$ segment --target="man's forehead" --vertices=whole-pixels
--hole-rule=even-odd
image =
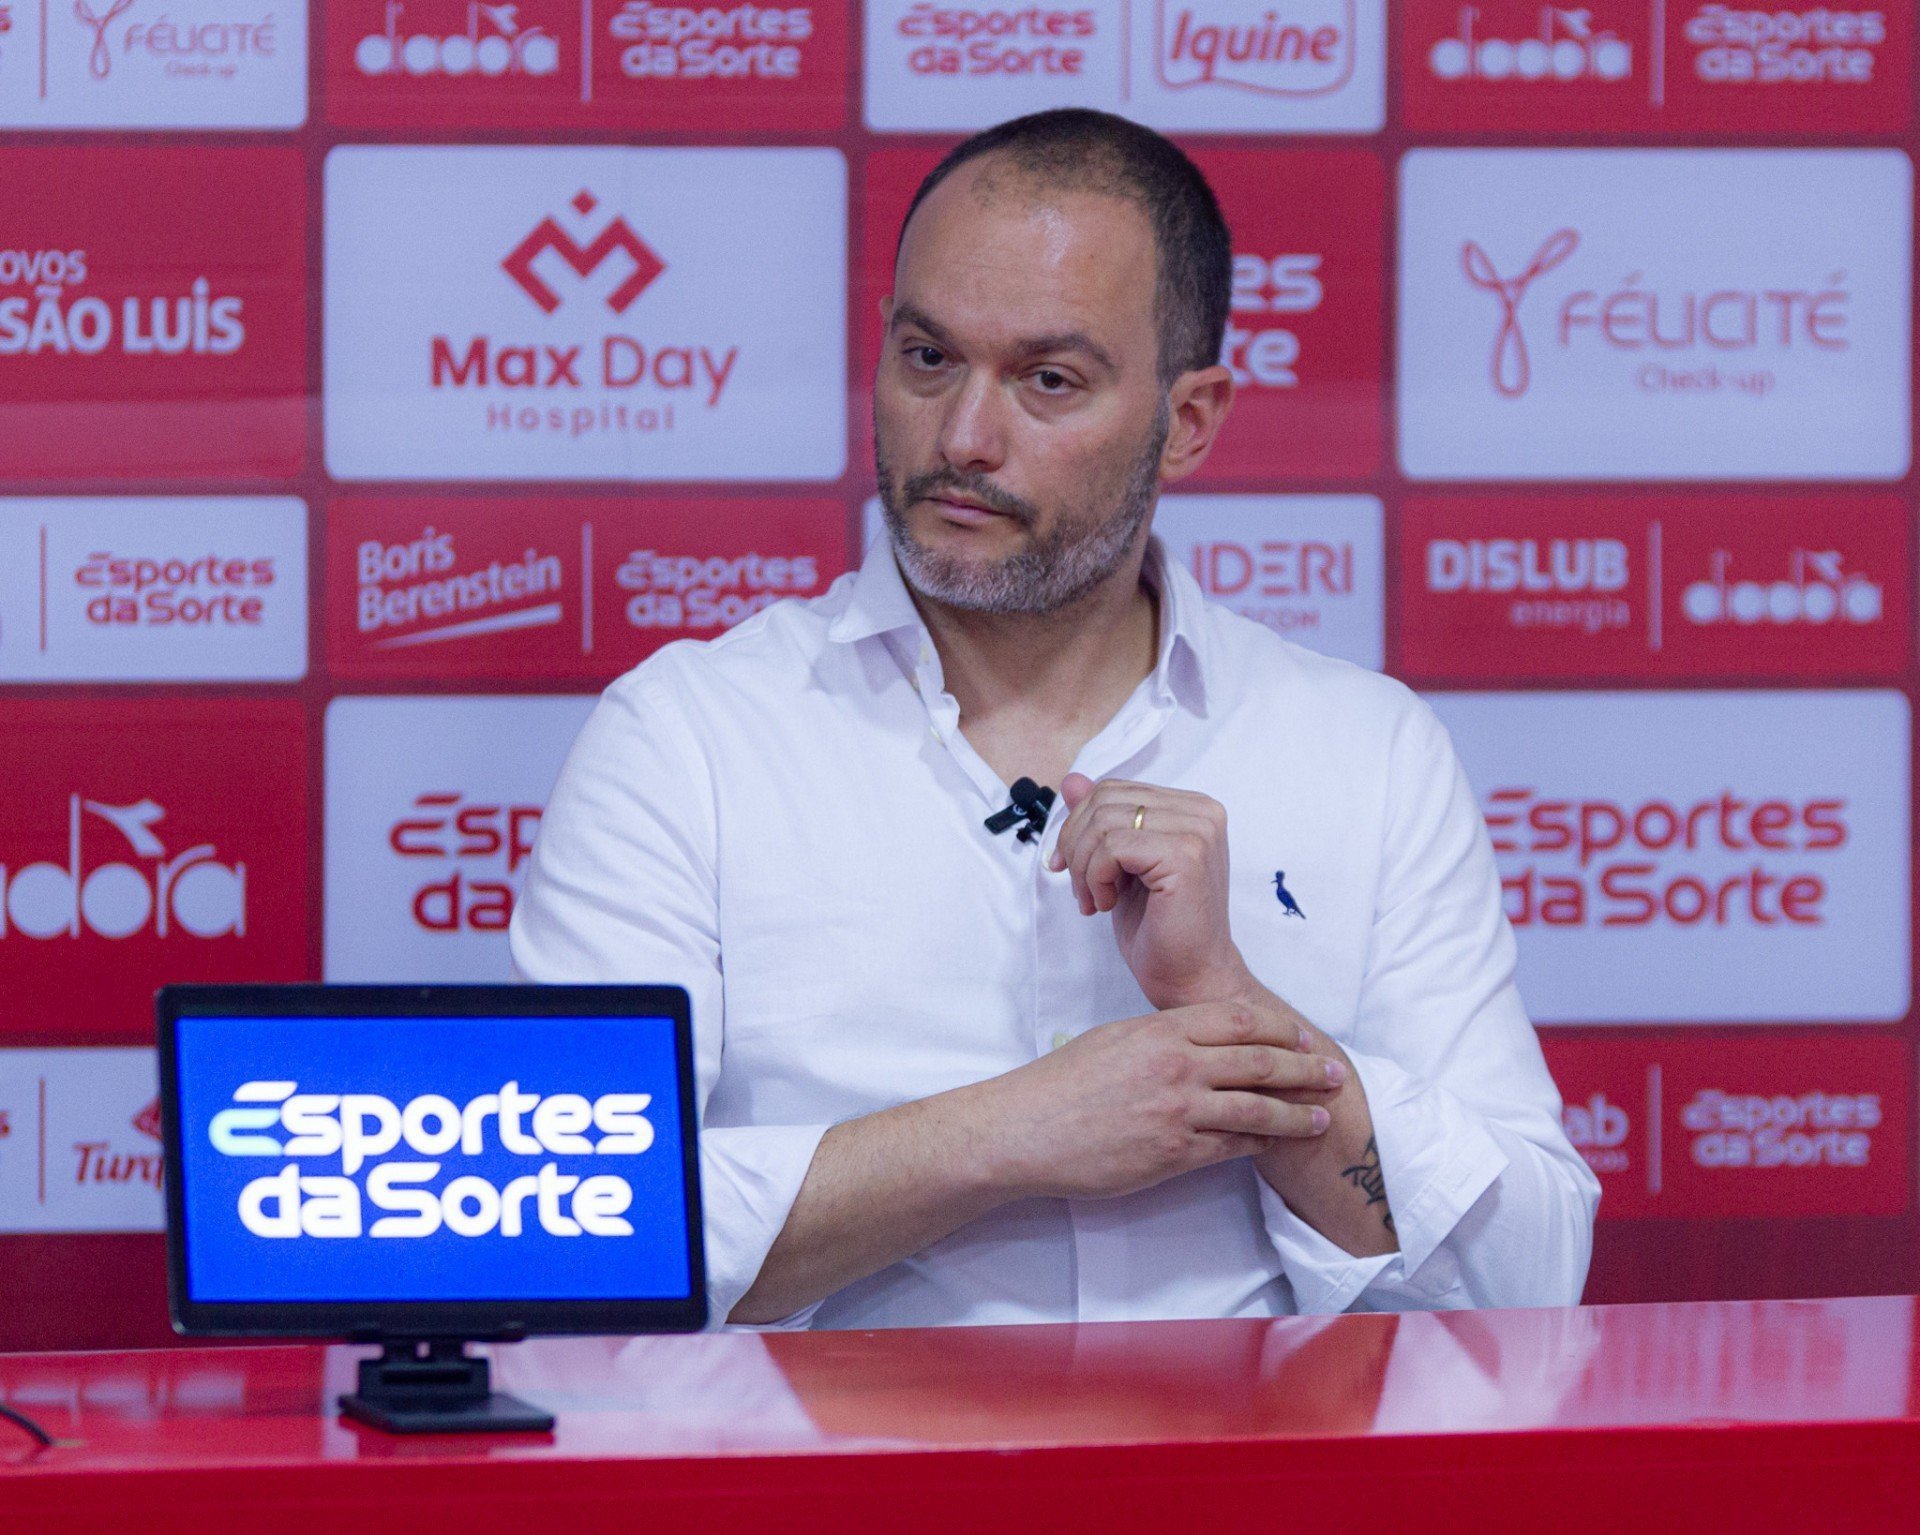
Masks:
[[[1127,331],[1151,326],[1155,259],[1152,231],[1141,205],[1131,199],[1026,175],[1016,168],[969,163],[935,188],[915,213],[902,242],[895,274],[895,301],[918,317],[947,325],[982,323],[1025,336],[1074,333],[1122,340]]]

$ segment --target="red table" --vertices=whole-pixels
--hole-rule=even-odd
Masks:
[[[962,1531],[1434,1531],[1854,1531],[1920,1528],[1920,1416],[1915,1410],[1915,1300],[1903,1297],[1301,1319],[844,1333],[541,1340],[497,1351],[496,1383],[558,1412],[554,1436],[394,1438],[343,1423],[330,1406],[364,1350],[295,1346],[0,1357],[0,1396],[66,1442],[43,1452],[0,1423],[0,1528],[49,1535],[78,1531],[483,1535],[493,1531]]]

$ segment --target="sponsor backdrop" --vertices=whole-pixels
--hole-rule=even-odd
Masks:
[[[1300,643],[1402,677],[1432,697],[1481,795],[1568,1129],[1606,1187],[1589,1297],[1604,1300],[1916,1289],[1913,995],[1913,205],[1915,0],[1845,8],[1612,0],[1567,9],[1520,0],[792,0],[0,0],[0,1198],[1,1347],[160,1342],[165,1336],[150,993],[163,981],[489,979],[506,974],[504,931],[553,778],[597,688],[668,641],[710,638],[774,601],[823,592],[875,534],[868,386],[899,217],[917,181],[958,134],[1033,108],[1086,103],[1176,134],[1214,179],[1235,231],[1229,365],[1240,397],[1221,450],[1159,513],[1170,549],[1218,599]]]

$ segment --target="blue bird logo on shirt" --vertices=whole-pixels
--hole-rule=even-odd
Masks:
[[[1276,871],[1273,877],[1276,897],[1283,909],[1285,915],[1304,919],[1304,914],[1291,893],[1286,889],[1284,871]]]

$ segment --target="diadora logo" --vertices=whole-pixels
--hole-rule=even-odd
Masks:
[[[141,932],[203,940],[246,935],[246,864],[220,862],[216,845],[202,841],[173,854],[155,829],[166,819],[166,809],[150,798],[127,805],[104,804],[73,794],[69,800],[69,837],[65,863],[39,862],[0,868],[0,940],[16,935],[40,941],[93,935],[118,940]]]
[[[1202,7],[1180,0],[1155,0],[1157,50],[1156,63],[1161,83],[1172,90],[1214,85],[1283,98],[1335,93],[1353,77],[1357,49],[1355,0],[1295,0],[1282,6],[1267,0],[1211,0]]]
[[[1460,7],[1457,33],[1435,41],[1426,57],[1431,74],[1439,80],[1519,81],[1523,82],[1626,81],[1633,73],[1633,49],[1617,32],[1595,23],[1591,9],[1541,5],[1537,29],[1527,37],[1492,35],[1481,28],[1481,9],[1470,4]]]
[[[1789,553],[1785,575],[1771,580],[1733,579],[1734,556],[1724,548],[1712,551],[1710,575],[1687,585],[1680,598],[1687,621],[1697,625],[1877,624],[1883,619],[1884,590],[1881,584],[1856,571],[1847,571],[1841,551],[1794,549]]]
[[[665,269],[665,264],[620,216],[614,217],[587,245],[581,245],[550,217],[543,220],[502,262],[503,269],[549,315],[560,306],[560,297],[534,270],[534,260],[544,252],[552,251],[582,278],[590,277],[614,252],[624,252],[633,266],[626,278],[606,296],[606,305],[617,314],[623,313]],[[597,200],[584,189],[571,200],[571,207],[584,219],[598,208]]]
[[[553,1156],[633,1157],[645,1154],[655,1142],[654,1128],[646,1115],[651,1093],[576,1094],[527,1092],[515,1080],[459,1104],[443,1094],[423,1093],[401,1105],[379,1093],[301,1092],[296,1081],[253,1079],[235,1089],[230,1107],[212,1116],[206,1132],[211,1147],[227,1158],[289,1158],[281,1173],[252,1179],[241,1188],[236,1212],[247,1232],[269,1238],[406,1238],[425,1238],[443,1229],[459,1237],[520,1237],[530,1217],[540,1230],[556,1236],[625,1237],[634,1233],[623,1213],[633,1205],[633,1186],[618,1173],[564,1174]],[[446,1159],[490,1154],[539,1160],[538,1169],[499,1184],[469,1172],[432,1189]],[[299,1159],[339,1160],[339,1174],[306,1174]],[[363,1227],[364,1201],[385,1214]]]
[[[385,0],[383,30],[363,36],[355,46],[353,57],[357,71],[366,76],[452,77],[553,76],[562,61],[559,41],[541,25],[522,24],[517,4],[486,4],[479,0],[468,0],[463,29],[440,37],[420,30],[403,35],[401,26],[408,0]]]
[[[1470,240],[1461,247],[1461,263],[1469,283],[1492,294],[1499,307],[1499,321],[1493,341],[1490,371],[1495,391],[1510,398],[1525,394],[1531,381],[1531,367],[1525,336],[1520,324],[1519,309],[1528,289],[1543,275],[1565,261],[1577,248],[1579,237],[1575,230],[1563,229],[1548,237],[1525,268],[1510,278],[1502,278],[1482,246]]]

